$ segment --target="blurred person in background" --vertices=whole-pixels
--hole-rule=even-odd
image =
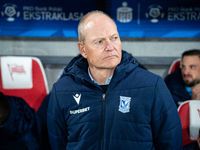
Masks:
[[[178,108],[181,103],[188,100],[200,100],[200,82],[199,84],[200,78],[200,50],[196,49],[190,49],[192,50],[188,50],[182,53],[181,60],[181,64],[180,69],[176,70],[170,74],[165,78],[165,82],[172,95],[172,96],[177,107]],[[199,146],[196,141],[195,141],[184,146],[183,149],[186,150],[198,150],[199,148]]]
[[[185,51],[182,55],[181,60],[181,68],[175,71],[170,74],[165,78],[165,82],[172,95],[172,96],[177,107],[183,102],[187,100],[200,100],[200,55],[200,50],[196,49],[192,49],[192,50]]]

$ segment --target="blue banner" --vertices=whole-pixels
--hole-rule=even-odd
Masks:
[[[136,38],[150,37],[151,38],[193,38],[200,37],[200,0],[192,0],[188,1],[184,0],[175,0],[177,1],[170,0],[166,1],[154,0],[140,0],[136,1],[130,0],[123,1],[105,0],[105,11],[117,24],[119,33],[121,37]],[[69,1],[63,0],[49,1],[45,0],[41,1],[37,0],[28,0],[24,1],[10,0],[0,0],[0,36],[8,36],[31,37],[78,37],[77,31],[77,27],[80,20],[86,13],[97,8],[95,0],[77,0]]]
[[[200,37],[200,0],[189,0],[191,1],[183,0],[170,0],[166,1],[154,0],[141,0],[135,1],[131,0],[123,1],[118,1],[106,0],[106,10],[108,14],[113,18],[117,25],[121,37],[134,37],[139,38],[143,37],[168,38],[185,38]]]
[[[40,37],[77,37],[77,27],[80,20],[87,12],[96,9],[96,4],[94,0],[86,0],[88,1],[78,0],[67,1],[61,0],[52,1],[46,0],[28,0],[24,1],[10,0],[12,1],[4,0],[0,0],[0,13],[1,11],[0,18],[0,36],[5,36]]]

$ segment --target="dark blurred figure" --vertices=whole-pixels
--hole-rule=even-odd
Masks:
[[[22,98],[10,96],[5,96],[1,91],[0,93],[0,150],[38,150],[39,148],[39,138],[37,125],[35,113],[34,109],[30,108],[29,106]]]

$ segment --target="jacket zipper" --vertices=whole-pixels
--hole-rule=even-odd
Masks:
[[[105,119],[105,94],[102,94],[102,118],[101,131],[101,150],[105,149],[104,148],[104,133]]]

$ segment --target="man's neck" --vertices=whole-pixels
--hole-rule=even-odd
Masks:
[[[114,69],[93,69],[89,68],[90,73],[93,79],[97,82],[102,85],[105,85],[106,81],[113,75],[114,71]]]

